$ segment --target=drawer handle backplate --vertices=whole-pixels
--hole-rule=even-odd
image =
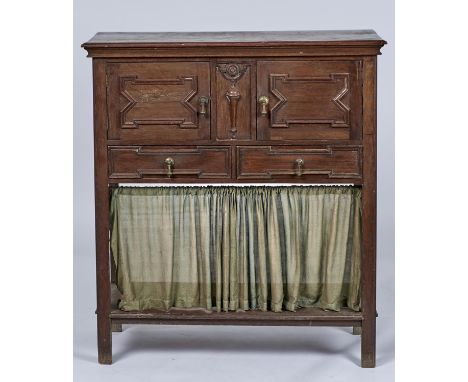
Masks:
[[[170,179],[173,175],[173,170],[175,162],[173,158],[167,157],[164,162],[167,167],[167,175]]]
[[[296,175],[298,176],[302,176],[303,174],[303,172],[304,160],[301,158],[295,160],[296,170]]]

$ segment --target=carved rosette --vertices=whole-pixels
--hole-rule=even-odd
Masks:
[[[225,64],[218,64],[217,68],[222,75],[227,80],[231,83],[230,89],[226,93],[225,95],[229,103],[230,109],[230,115],[231,127],[230,129],[231,139],[235,139],[237,135],[237,106],[241,96],[240,90],[236,87],[237,83],[242,77],[246,71],[249,66],[246,64],[229,63]]]
[[[243,76],[249,66],[250,65],[244,64],[239,64],[229,63],[227,64],[218,64],[218,69],[223,76],[229,81],[230,81],[232,86],[236,86],[235,85],[239,79]]]

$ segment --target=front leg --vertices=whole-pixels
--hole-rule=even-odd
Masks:
[[[362,324],[361,347],[361,366],[364,368],[374,368],[376,363],[375,361],[376,355],[376,322],[375,317],[363,320]]]
[[[112,342],[111,321],[108,317],[104,315],[98,314],[97,324],[98,328],[98,362],[101,364],[112,364]]]

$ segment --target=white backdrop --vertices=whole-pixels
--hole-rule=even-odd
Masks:
[[[181,1],[141,0],[137,2],[126,0],[75,0],[74,9],[74,319],[75,381],[129,381],[138,377],[144,380],[182,381],[189,377],[192,381],[217,379],[246,381],[270,377],[272,381],[286,381],[308,377],[321,381],[332,380],[336,381],[369,380],[392,381],[394,373],[394,103],[394,5],[392,0],[329,0],[322,2],[302,0],[278,1]],[[114,365],[109,367],[97,365],[95,330],[94,223],[92,105],[92,82],[91,61],[79,45],[99,31],[212,31],[235,30],[307,30],[312,29],[373,29],[388,42],[378,63],[378,300],[378,338],[377,369],[369,370],[359,368],[359,339],[338,328],[239,328],[188,327],[130,327],[122,333],[114,334]]]

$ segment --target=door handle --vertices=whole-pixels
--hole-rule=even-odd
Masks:
[[[200,116],[206,117],[207,115],[207,110],[209,101],[208,97],[203,96],[199,98],[199,104],[200,108],[199,112]]]
[[[267,116],[268,112],[268,111],[267,107],[269,103],[269,98],[266,96],[262,96],[260,97],[259,97],[258,101],[260,105],[260,114],[263,116]]]

